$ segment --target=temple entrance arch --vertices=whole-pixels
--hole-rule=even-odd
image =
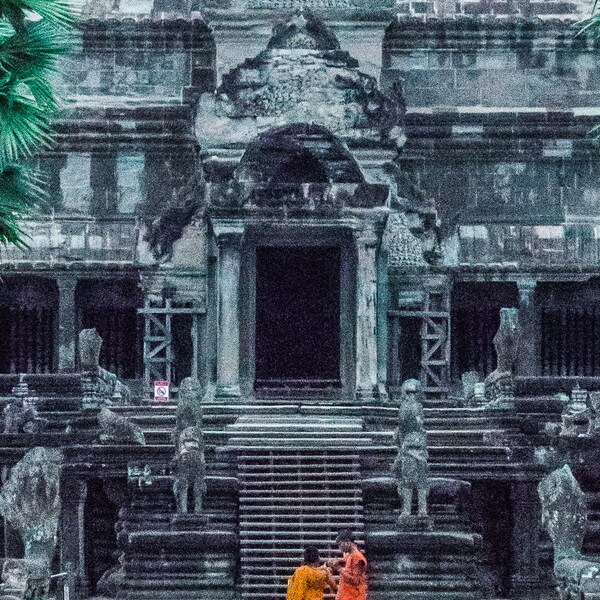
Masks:
[[[262,132],[246,149],[231,174],[212,172],[215,180],[210,186],[210,217],[217,256],[215,278],[217,293],[215,308],[217,314],[216,397],[228,401],[243,397],[284,399],[274,388],[288,397],[304,401],[310,398],[321,400],[374,401],[379,396],[377,318],[377,253],[387,209],[388,185],[367,182],[358,163],[346,145],[323,126],[299,123]]]

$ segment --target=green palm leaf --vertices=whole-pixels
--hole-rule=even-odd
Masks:
[[[20,165],[13,165],[0,172],[0,245],[13,244],[22,249],[27,248],[26,237],[20,224],[23,218],[34,216],[36,205],[44,196],[41,177],[35,172]]]
[[[17,25],[31,13],[36,14],[43,19],[50,21],[58,27],[67,28],[72,24],[73,18],[70,3],[66,0],[0,0],[0,18],[7,18],[13,25]]]
[[[20,225],[21,219],[33,215],[38,204],[44,197],[42,181],[39,175],[16,162],[47,147],[52,143],[51,120],[58,104],[51,77],[56,69],[56,59],[71,48],[68,33],[73,21],[68,0],[0,0],[0,244],[14,244],[22,248],[26,248],[25,234]]]

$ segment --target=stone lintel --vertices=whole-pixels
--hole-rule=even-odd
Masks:
[[[239,247],[242,242],[246,227],[244,221],[241,219],[224,219],[212,218],[211,223],[214,234],[219,245],[235,245]]]

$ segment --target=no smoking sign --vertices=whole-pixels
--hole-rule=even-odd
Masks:
[[[168,402],[170,397],[170,381],[154,381],[154,402]]]

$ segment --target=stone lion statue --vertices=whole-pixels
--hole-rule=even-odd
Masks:
[[[25,545],[25,559],[39,560],[50,565],[54,549],[60,511],[60,475],[62,456],[59,450],[37,447],[28,451],[25,455],[12,469],[9,480],[5,483],[0,494],[0,511],[20,534]]]
[[[144,434],[140,427],[130,421],[126,418],[118,415],[106,408],[104,408],[99,411],[98,420],[101,429],[99,437],[99,441],[104,444],[134,444],[145,445],[145,439]]]

